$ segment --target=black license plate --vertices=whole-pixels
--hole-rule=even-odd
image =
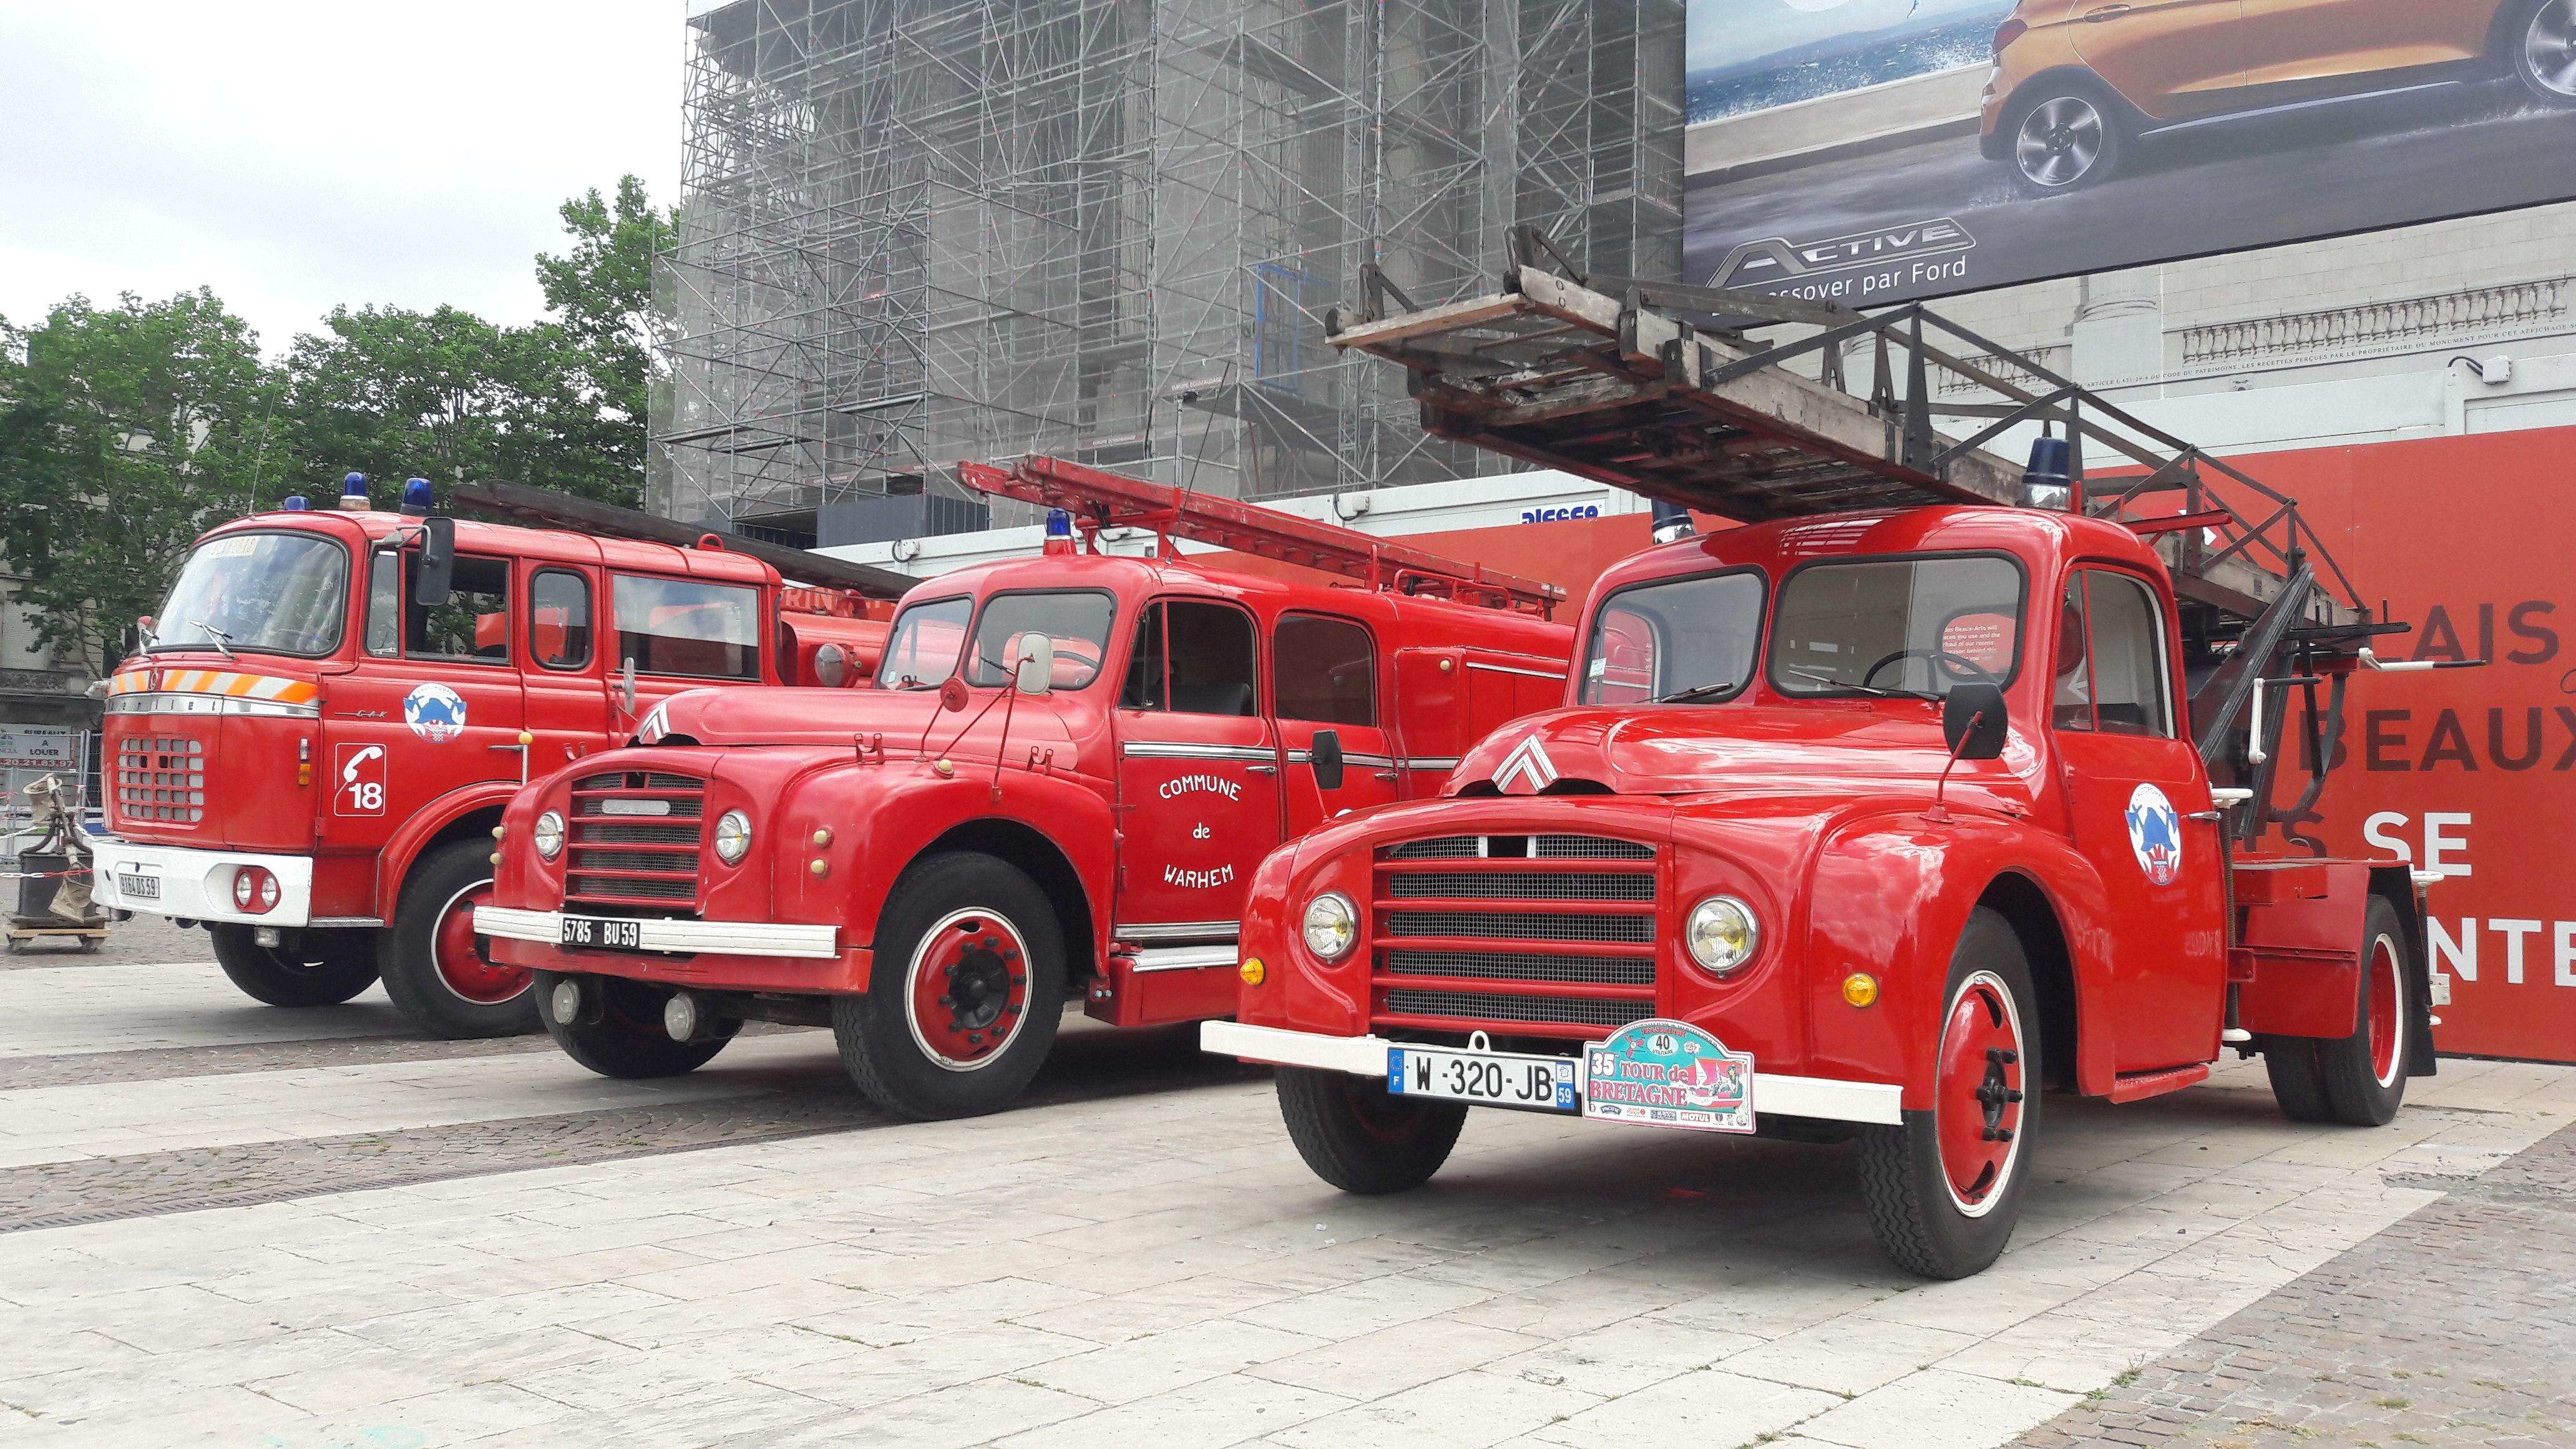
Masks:
[[[640,949],[640,922],[633,920],[567,917],[561,919],[559,942],[562,946],[619,949]]]

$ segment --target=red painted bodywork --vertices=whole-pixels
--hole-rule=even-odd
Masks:
[[[2026,574],[2020,668],[2005,689],[2012,727],[2000,759],[1958,762],[1934,797],[1948,760],[1938,704],[1909,698],[1797,698],[1774,689],[1767,667],[1728,703],[1567,707],[1512,724],[1471,749],[1439,799],[1334,822],[1273,854],[1256,875],[1241,951],[1266,962],[1266,981],[1241,989],[1242,1022],[1339,1038],[1394,1029],[1419,1039],[1463,1040],[1472,1029],[1558,1049],[1607,1034],[1593,1025],[1412,1015],[1392,1010],[1386,952],[1420,938],[1389,936],[1375,884],[1398,844],[1440,837],[1606,836],[1656,847],[1653,1014],[1699,1025],[1770,1073],[1902,1085],[1907,1109],[1927,1109],[1952,948],[1977,906],[2011,907],[2046,1006],[2054,991],[2071,1010],[2074,1084],[2089,1095],[2130,1097],[2189,1084],[2221,1051],[2233,935],[2218,831],[2206,772],[2189,740],[2065,734],[2049,727],[2060,599],[2070,568],[2111,568],[2147,580],[2163,607],[2167,640],[2181,638],[2169,576],[2138,536],[2107,523],[2026,509],[1935,508],[1744,527],[1647,550],[1607,572],[1592,590],[1582,629],[1618,589],[1648,580],[1752,566],[1777,589],[1790,570],[1818,559],[1968,552],[2008,555]],[[2414,903],[2402,875],[2358,863],[2314,867],[2338,883],[2330,898],[2253,908],[2252,954],[2232,959],[2257,971],[2258,1030],[2302,1031],[2340,1012],[2339,1037],[2353,1030],[2352,976],[2261,944],[2334,940],[2351,959],[2371,889]],[[1681,945],[1681,920],[1695,903],[1722,892],[1752,905],[1763,937],[1752,962],[1722,980],[1698,968]],[[2123,813],[2140,781],[2157,782],[2183,819],[2182,869],[2158,886],[2134,857]],[[1297,927],[1304,904],[1330,889],[1361,903],[1363,947],[1329,963],[1307,949]],[[1509,761],[1536,738],[1559,777],[1543,795]],[[1567,997],[1581,988],[1471,982],[1478,994]],[[1877,979],[1874,1004],[1849,1005],[1842,984],[1854,972]],[[2166,659],[2173,699],[2187,699],[2178,659]]]
[[[535,774],[629,738],[636,717],[683,689],[794,683],[823,643],[840,643],[854,659],[853,682],[865,681],[883,641],[885,607],[828,591],[783,588],[773,567],[744,555],[473,521],[456,523],[457,555],[507,561],[512,615],[479,619],[476,640],[503,657],[468,661],[373,657],[365,651],[367,558],[382,540],[419,519],[383,512],[282,511],[257,515],[215,529],[198,542],[247,533],[298,533],[333,539],[349,552],[350,578],[340,644],[321,658],[259,651],[161,647],[126,661],[114,678],[148,696],[179,670],[290,680],[317,689],[318,718],[109,713],[104,720],[106,827],[117,838],[185,848],[310,855],[314,862],[312,916],[390,920],[409,866],[431,842],[488,822],[522,782],[518,738],[525,729]],[[638,672],[634,715],[622,707],[610,600],[613,573],[755,587],[771,627],[762,645],[759,678],[732,682]],[[138,818],[120,799],[120,754],[128,739],[188,737],[203,745],[202,819],[183,821]],[[530,585],[539,571],[575,573],[589,582],[594,644],[587,665],[573,669],[543,668],[531,651],[563,637],[562,622],[532,607]],[[467,727],[457,738],[433,742],[407,728],[401,702],[422,683],[445,683],[467,701]],[[364,812],[338,807],[333,773],[344,752],[382,747],[382,805]],[[187,621],[165,621],[166,640],[181,643]]]
[[[1433,794],[1462,750],[1495,726],[1558,699],[1572,630],[1530,615],[1358,588],[1274,579],[1173,561],[1059,554],[966,568],[924,582],[903,604],[1033,590],[1098,589],[1114,600],[1106,657],[1092,683],[1036,696],[949,680],[965,707],[945,708],[940,689],[695,694],[674,699],[665,713],[671,742],[586,759],[534,784],[509,805],[495,904],[524,910],[563,910],[570,850],[550,864],[525,843],[539,814],[566,810],[573,782],[609,769],[666,771],[710,779],[705,819],[739,807],[753,820],[754,845],[737,867],[704,856],[696,919],[833,925],[841,948],[835,959],[647,955],[493,939],[496,957],[539,969],[620,976],[717,990],[829,995],[867,989],[879,911],[902,871],[929,852],[971,847],[1009,859],[1055,890],[1076,983],[1093,1015],[1123,1025],[1196,1020],[1233,1011],[1235,964],[1142,972],[1114,927],[1214,923],[1228,937],[1245,911],[1252,867],[1277,843],[1327,818]],[[1140,612],[1157,600],[1214,601],[1249,613],[1259,640],[1261,688],[1255,716],[1203,715],[1117,706]],[[1325,725],[1279,718],[1271,689],[1273,629],[1286,614],[1325,614],[1366,627],[1374,642],[1377,725]],[[1350,759],[1341,790],[1323,792],[1302,752],[1318,728],[1335,728]],[[1135,745],[1261,752],[1227,760],[1139,756]],[[1218,885],[1168,886],[1166,871],[1226,873]]]

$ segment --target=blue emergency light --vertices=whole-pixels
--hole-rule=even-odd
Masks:
[[[342,497],[339,505],[341,509],[351,511],[363,511],[372,508],[367,479],[363,473],[352,471],[344,476]]]
[[[310,511],[310,501],[303,495],[292,495],[284,499],[282,506],[283,511]]]
[[[433,504],[432,487],[428,480],[415,477],[405,483],[400,509],[405,515],[425,515],[431,513]]]
[[[1076,550],[1071,515],[1066,509],[1049,509],[1046,520],[1042,553],[1049,555],[1071,554]]]

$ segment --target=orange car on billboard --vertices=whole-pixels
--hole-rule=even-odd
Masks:
[[[2136,141],[2185,129],[2245,121],[2509,74],[2544,105],[2576,106],[2576,0],[2023,0],[1995,34],[1995,61],[1983,97],[1981,146],[1988,159],[2009,163],[2024,186],[2041,194],[2076,190],[2116,173]]]

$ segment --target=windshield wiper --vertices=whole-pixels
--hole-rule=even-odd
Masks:
[[[1879,697],[1916,699],[1939,703],[1941,696],[1932,692],[1882,689],[1870,685],[1846,683],[1824,674],[1791,667],[1788,672],[1840,690],[1848,690]]]
[[[215,641],[215,647],[228,660],[237,660],[237,656],[229,646],[234,636],[202,620],[190,620],[191,626],[202,630]]]
[[[1691,700],[1736,689],[1737,685],[1733,680],[1701,685],[1656,698],[1655,703],[1687,702]]]

